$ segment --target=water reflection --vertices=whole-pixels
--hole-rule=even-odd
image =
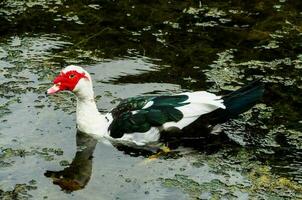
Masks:
[[[75,156],[71,164],[67,167],[60,171],[46,171],[44,175],[52,179],[53,183],[60,186],[64,190],[70,192],[77,190],[83,189],[87,184],[91,178],[92,170],[92,164],[93,154],[95,147],[97,143],[97,140],[90,136],[81,132],[77,132],[76,139],[77,151]]]
[[[76,139],[77,151],[73,160],[68,166],[62,170],[58,171],[51,171],[47,170],[44,175],[49,178],[53,180],[53,184],[60,186],[64,191],[68,192],[72,192],[78,190],[84,189],[90,180],[92,173],[92,165],[93,153],[98,142],[98,140],[84,133],[78,131],[76,135]],[[172,151],[167,154],[160,154],[160,158],[159,156],[158,159],[164,159],[179,158],[181,148],[182,153],[188,149],[192,150],[192,149],[207,153],[215,153],[226,145],[235,145],[222,131],[220,134],[213,134],[206,132],[202,136],[196,137],[196,133],[195,136],[178,138],[172,137],[168,137],[162,138],[162,142],[172,150]],[[152,146],[143,149],[139,148],[134,148],[120,145],[116,144],[113,144],[113,147],[126,154],[136,157],[141,156],[147,158],[152,155],[159,151],[159,146],[157,145],[152,148]]]

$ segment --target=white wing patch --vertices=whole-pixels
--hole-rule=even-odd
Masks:
[[[150,107],[155,103],[152,101],[148,101],[144,106],[142,109],[145,109]]]
[[[183,114],[184,116],[180,121],[176,122],[168,122],[164,124],[163,123],[162,129],[167,130],[172,127],[176,127],[180,129],[181,129],[193,122],[202,115],[209,113],[219,108],[225,109],[225,105],[223,103],[223,98],[222,100],[220,96],[217,96],[214,94],[203,91],[197,91],[199,92],[187,93],[182,93],[179,95],[187,95],[189,98],[184,102],[187,103],[185,102],[191,103],[180,107],[176,107],[176,109],[180,110]]]
[[[146,132],[143,133],[139,132],[127,134],[125,134],[120,138],[115,140],[118,140],[122,142],[123,143],[134,143],[139,146],[146,145],[147,143],[154,142],[158,141],[160,137],[159,130],[157,127],[152,127],[151,129]]]

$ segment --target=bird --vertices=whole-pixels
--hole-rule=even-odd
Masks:
[[[161,143],[161,138],[164,138],[166,134],[180,136],[186,136],[185,130],[194,124],[201,124],[205,127],[210,128],[234,118],[252,108],[262,97],[264,93],[264,85],[259,79],[225,95],[221,96],[205,91],[200,91],[186,92],[170,95],[139,96],[135,97],[130,97],[121,101],[117,106],[107,113],[100,113],[96,105],[94,95],[92,78],[86,70],[79,66],[73,65],[69,65],[63,69],[53,80],[53,86],[47,90],[47,94],[54,94],[63,91],[69,91],[75,94],[77,98],[76,111],[76,122],[78,131],[85,133],[93,137],[106,139],[112,143],[119,144],[131,147],[139,148],[153,144]]]

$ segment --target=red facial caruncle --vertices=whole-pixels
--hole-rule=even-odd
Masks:
[[[66,73],[62,72],[53,80],[54,86],[48,89],[47,92],[48,94],[52,94],[60,91],[65,90],[73,91],[75,87],[81,78],[88,78],[83,71],[83,73],[80,73],[74,70],[70,70],[72,71],[67,71]]]

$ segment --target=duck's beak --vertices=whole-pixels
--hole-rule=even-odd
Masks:
[[[52,87],[47,90],[47,94],[53,94],[59,91],[60,91],[60,87],[56,84],[55,83]]]

